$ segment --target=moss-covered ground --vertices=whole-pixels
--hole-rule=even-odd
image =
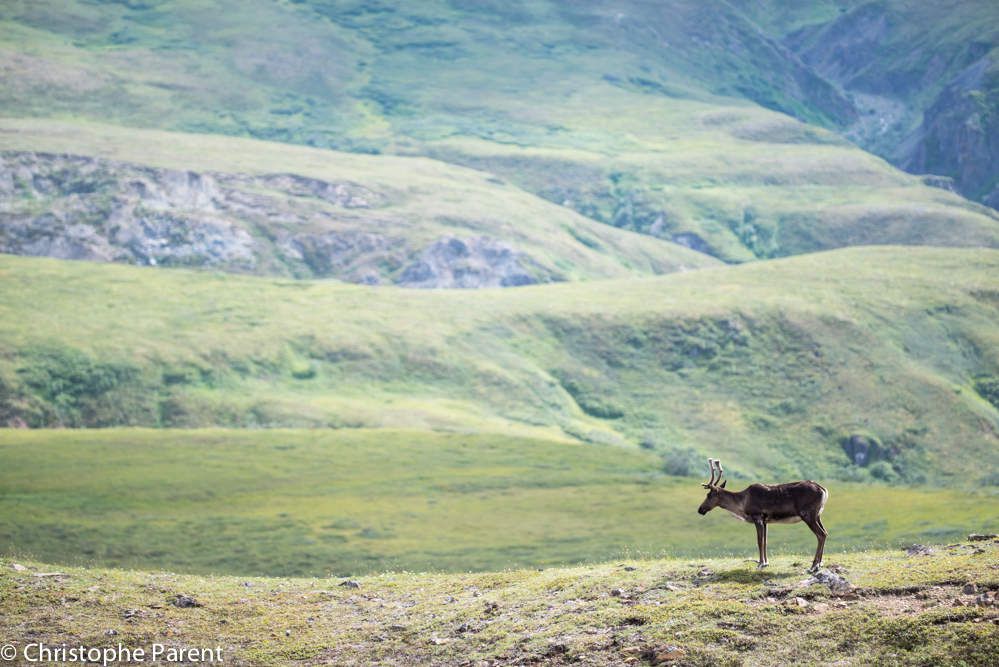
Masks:
[[[388,573],[364,577],[296,579],[186,576],[168,573],[62,567],[26,561],[0,560],[0,629],[4,641],[22,649],[29,644],[141,648],[219,648],[226,665],[526,665],[530,664],[637,665],[784,665],[788,664],[885,665],[990,665],[999,649],[999,545],[992,541],[935,546],[929,555],[908,555],[900,550],[826,554],[829,571],[849,582],[836,587],[810,581],[804,570],[806,555],[776,557],[767,571],[735,559],[624,560],[577,568],[513,570],[476,574]]]

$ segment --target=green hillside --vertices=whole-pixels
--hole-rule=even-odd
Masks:
[[[596,220],[681,243],[733,262],[863,243],[999,246],[999,217],[992,211],[896,170],[822,127],[847,128],[858,116],[848,95],[804,64],[779,41],[784,12],[771,4],[752,9],[682,0],[666,4],[629,2],[611,7],[599,2],[459,3],[440,0],[397,5],[366,2],[239,3],[230,10],[217,6],[206,29],[206,8],[195,2],[98,4],[75,2],[17,4],[0,9],[0,55],[4,63],[0,108],[6,116],[99,121],[118,125],[244,136],[359,152],[423,155],[484,169],[515,185]],[[792,12],[795,27],[832,20],[839,9],[817,2],[809,12]],[[919,25],[934,22],[929,11]]]
[[[381,427],[490,432],[643,447],[682,461],[714,454],[731,461],[734,474],[967,484],[983,481],[995,485],[997,405],[995,385],[999,376],[996,286],[999,258],[996,251],[883,247],[854,249],[652,278],[526,287],[514,290],[418,291],[13,257],[0,258],[0,372],[3,422],[36,426],[290,426]],[[848,455],[857,442],[869,455],[860,467]]]
[[[58,567],[22,560],[0,562],[0,593],[3,605],[0,628],[18,652],[37,642],[101,648],[154,649],[219,649],[224,664],[261,665],[367,664],[372,665],[580,664],[595,665],[782,665],[798,663],[857,665],[990,665],[999,641],[995,543],[964,543],[935,547],[931,555],[908,556],[900,550],[831,556],[848,587],[837,591],[810,581],[790,556],[776,557],[769,572],[754,572],[751,564],[730,559],[626,560],[570,569],[520,570],[475,574],[423,575],[388,573],[348,580],[338,578],[278,579],[185,576],[170,573]]]

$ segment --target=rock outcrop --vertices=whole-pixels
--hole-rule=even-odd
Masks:
[[[952,177],[959,192],[995,208],[999,208],[999,64],[985,57],[964,70],[936,99],[924,114],[923,121],[910,141],[902,167],[912,172],[941,174]]]
[[[404,269],[399,280],[400,285],[415,287],[449,287],[468,288],[520,286],[540,282],[527,267],[531,264],[530,260],[506,243],[485,237],[466,239],[448,237],[439,239],[424,250],[417,259]]]
[[[459,287],[513,286],[560,279],[508,243],[481,235],[468,238],[447,235],[423,244],[392,231],[392,225],[366,226],[355,214],[361,209],[373,214],[386,204],[388,196],[355,183],[333,183],[294,174],[259,174],[200,173],[147,167],[89,157],[21,152],[0,153],[0,252],[57,258],[167,266],[208,267],[228,271],[304,277],[332,277],[365,284],[395,283],[415,287]]]
[[[861,5],[832,21],[799,29],[786,37],[784,43],[812,69],[850,95],[857,110],[857,119],[841,128],[846,136],[865,148],[886,157],[897,166],[916,174],[933,174],[952,178],[958,193],[994,207],[999,206],[999,30],[984,24],[971,40],[952,36],[961,24],[961,15],[935,21],[926,18],[935,14],[923,7],[916,10],[924,16],[912,17],[912,10],[890,2],[872,2]]]

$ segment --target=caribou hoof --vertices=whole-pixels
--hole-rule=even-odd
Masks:
[[[768,567],[768,563],[766,562],[759,562],[757,566],[758,569],[762,569]]]
[[[821,563],[815,563],[809,568],[808,568],[807,572],[813,574],[817,573],[820,569],[821,567]]]

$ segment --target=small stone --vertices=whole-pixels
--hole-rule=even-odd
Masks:
[[[42,578],[59,577],[63,577],[68,576],[64,573],[60,572],[40,572],[38,573],[34,573],[34,577]]]
[[[190,596],[182,594],[178,594],[169,599],[169,602],[173,605],[179,608],[194,608],[204,606],[194,598]]]
[[[962,592],[967,595],[974,595],[977,591],[977,587],[975,583],[969,582],[964,585]]]
[[[617,588],[615,588],[610,591],[610,595],[613,597],[621,597],[625,594],[624,593],[623,589]]]
[[[435,636],[437,635],[432,635],[429,641],[430,644],[435,645],[443,645],[449,643],[451,640],[448,638],[442,638]]]
[[[934,551],[930,546],[919,544],[914,544],[905,548],[906,555],[913,556],[919,555],[924,556],[933,555]]]
[[[988,592],[984,592],[975,599],[975,604],[979,606],[987,606],[992,604],[992,600],[990,600]]]
[[[799,597],[794,597],[794,603],[797,607],[802,608],[808,607],[810,603],[806,599]]]
[[[823,569],[817,572],[807,579],[798,584],[803,587],[818,584],[827,585],[832,593],[838,595],[842,595],[851,592],[853,586],[843,577],[828,570]]]
[[[286,629],[285,631],[285,635],[286,637],[290,637],[291,635],[291,631],[290,629]]]
[[[28,568],[20,564],[16,563],[12,563],[11,568],[15,571],[17,571],[22,572],[27,570]]]
[[[997,538],[999,538],[999,535],[995,534],[979,534],[973,533],[968,535],[968,541],[985,541]]]
[[[622,569],[629,572],[638,570],[637,569],[637,568],[633,566],[626,566]]]
[[[680,660],[685,656],[685,652],[682,648],[674,646],[666,646],[653,649],[650,662],[654,665],[659,665],[668,664]]]
[[[118,635],[118,631],[114,629],[109,629],[104,632],[105,637],[106,636],[114,636]]]
[[[351,589],[356,589],[360,588],[359,582],[352,580],[345,580],[340,582],[339,586]]]

